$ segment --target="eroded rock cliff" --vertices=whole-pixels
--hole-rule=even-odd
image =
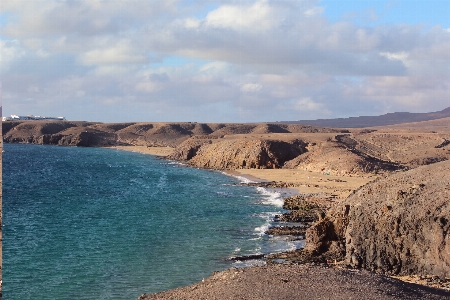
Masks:
[[[307,250],[319,255],[331,252],[335,255],[345,257],[346,262],[354,266],[388,274],[411,274],[434,275],[444,277],[450,277],[450,179],[448,175],[450,171],[450,162],[446,161],[391,175],[368,184],[358,190],[344,201],[329,211],[325,218],[308,229],[306,237],[307,241]]]
[[[268,140],[252,140],[241,139],[237,140],[227,140],[219,141],[210,144],[208,143],[201,145],[196,154],[188,163],[198,167],[208,168],[223,169],[254,168],[280,168],[285,162],[298,156],[306,151],[306,144],[301,141],[297,140],[289,142]]]

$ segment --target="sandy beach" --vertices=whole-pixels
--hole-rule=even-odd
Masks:
[[[236,176],[242,176],[254,181],[266,181],[280,183],[284,183],[289,189],[293,189],[300,193],[306,194],[325,193],[332,195],[337,199],[344,199],[356,189],[377,178],[375,175],[362,176],[350,175],[341,176],[318,172],[290,169],[234,169],[232,170],[224,170],[225,173]],[[174,148],[168,147],[125,146],[114,146],[113,149],[135,152],[163,157],[170,155],[174,150]]]
[[[114,149],[140,153],[153,155],[163,157],[170,155],[174,150],[174,148],[168,147],[157,147],[137,146],[112,146],[107,148],[109,148]]]
[[[268,265],[263,267],[255,267],[240,269],[233,268],[225,271],[216,273],[200,282],[189,286],[150,295],[143,294],[138,300],[153,299],[260,299],[373,299],[448,299],[450,292],[420,285],[408,283],[389,277],[372,273],[364,270],[351,270],[324,265],[320,266],[308,265]]]

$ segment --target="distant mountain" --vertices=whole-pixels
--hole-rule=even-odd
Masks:
[[[286,124],[298,124],[315,126],[326,127],[351,128],[359,128],[390,125],[426,121],[450,117],[450,106],[442,111],[425,113],[417,113],[401,112],[389,113],[378,116],[365,116],[344,118],[330,119],[304,120],[279,122]]]

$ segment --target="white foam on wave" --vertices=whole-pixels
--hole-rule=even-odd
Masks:
[[[269,243],[265,245],[267,247],[266,251],[270,253],[278,253],[295,250],[303,248],[305,245],[305,240],[292,240],[291,237],[283,236],[272,236],[269,241]]]
[[[238,268],[245,268],[257,266],[264,266],[267,264],[265,260],[259,259],[250,259],[252,260],[240,261],[235,261],[232,265],[233,267]]]
[[[269,228],[275,215],[278,213],[276,212],[266,212],[258,214],[258,217],[264,219],[264,224],[263,224],[260,226],[255,228],[254,230],[259,237],[261,237],[265,235],[265,233]]]
[[[243,176],[236,175],[227,173],[228,172],[221,172],[222,174],[233,177],[234,178],[235,178],[240,181],[240,183],[246,184],[251,183],[255,183],[255,181],[253,181]]]
[[[268,205],[273,205],[277,207],[282,207],[284,203],[284,201],[282,197],[280,192],[275,191],[271,190],[261,187],[257,187],[257,190],[263,197],[262,203]]]
[[[183,166],[186,164],[181,163],[183,162],[173,161],[169,161],[165,164],[172,165],[179,165]]]

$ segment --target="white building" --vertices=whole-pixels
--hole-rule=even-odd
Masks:
[[[11,117],[2,117],[2,121],[8,121],[27,120],[57,120],[62,121],[67,119],[64,117],[45,117],[30,115],[27,116],[11,115]]]

